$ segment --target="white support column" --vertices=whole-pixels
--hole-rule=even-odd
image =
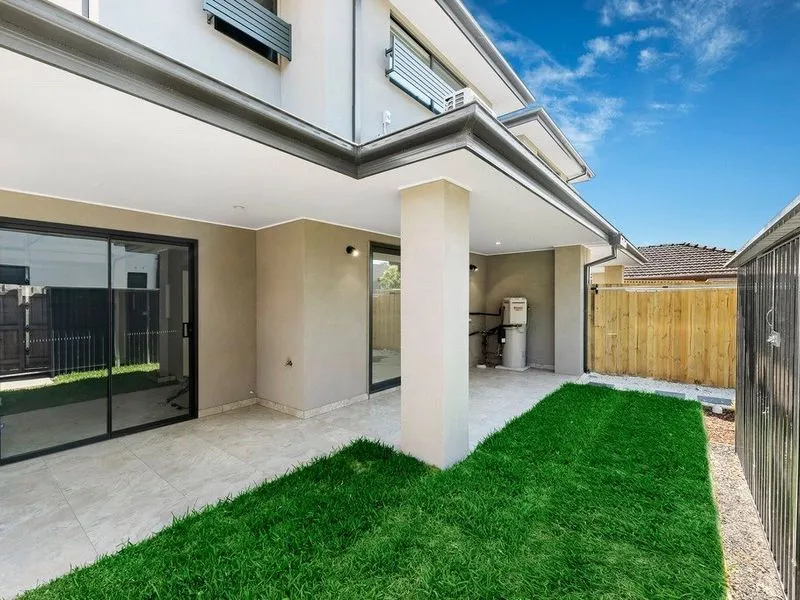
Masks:
[[[584,267],[588,259],[588,249],[582,246],[555,247],[555,270],[554,293],[555,314],[554,369],[556,373],[571,375],[579,375],[583,374],[584,348],[584,322],[585,314]]]
[[[403,451],[439,468],[445,468],[463,459],[469,451],[468,413],[469,405],[469,343],[468,339],[469,285],[469,191],[446,180],[438,180],[401,190],[401,242],[402,264],[401,307],[401,418],[402,424],[401,443]]]

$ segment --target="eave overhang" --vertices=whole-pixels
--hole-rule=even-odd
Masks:
[[[235,89],[81,17],[41,0],[4,0],[0,5],[0,46],[12,51],[241,136],[356,179],[364,178],[417,162],[459,150],[467,150],[520,184],[545,201],[613,244],[625,239],[616,228],[583,200],[575,190],[563,181],[487,110],[474,103],[364,144],[355,144]],[[638,260],[646,260],[633,245],[626,242],[625,251]]]
[[[580,154],[556,124],[544,108],[540,106],[527,106],[527,107],[498,117],[499,121],[516,134],[527,135],[530,127],[538,124],[547,132],[556,146],[574,162],[576,169],[575,173],[567,177],[567,181],[571,183],[586,181],[594,177],[594,174]]]

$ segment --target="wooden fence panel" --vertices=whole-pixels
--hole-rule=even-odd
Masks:
[[[376,349],[400,350],[400,290],[395,290],[374,292],[372,300],[372,347]]]
[[[589,353],[590,369],[600,373],[628,375],[733,388],[735,381],[736,355],[736,289],[695,287],[679,288],[643,288],[616,286],[598,286],[591,294]]]

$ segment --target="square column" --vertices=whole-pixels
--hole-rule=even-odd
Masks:
[[[582,246],[567,246],[565,247],[556,247],[554,253],[554,326],[555,330],[554,349],[554,369],[556,373],[576,376],[583,374],[584,354],[584,328],[585,310],[584,267],[588,258],[588,249]]]
[[[464,458],[469,450],[468,412],[469,406],[469,339],[469,191],[446,180],[437,180],[401,190],[401,242],[402,264],[401,305],[401,443],[403,451],[437,467],[446,468]]]

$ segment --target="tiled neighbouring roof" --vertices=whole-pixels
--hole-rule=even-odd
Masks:
[[[624,267],[624,279],[694,279],[736,277],[736,269],[724,267],[733,255],[734,251],[722,248],[711,247],[685,242],[684,243],[664,244],[648,246],[638,246],[641,252],[650,262],[641,265],[629,266]]]

